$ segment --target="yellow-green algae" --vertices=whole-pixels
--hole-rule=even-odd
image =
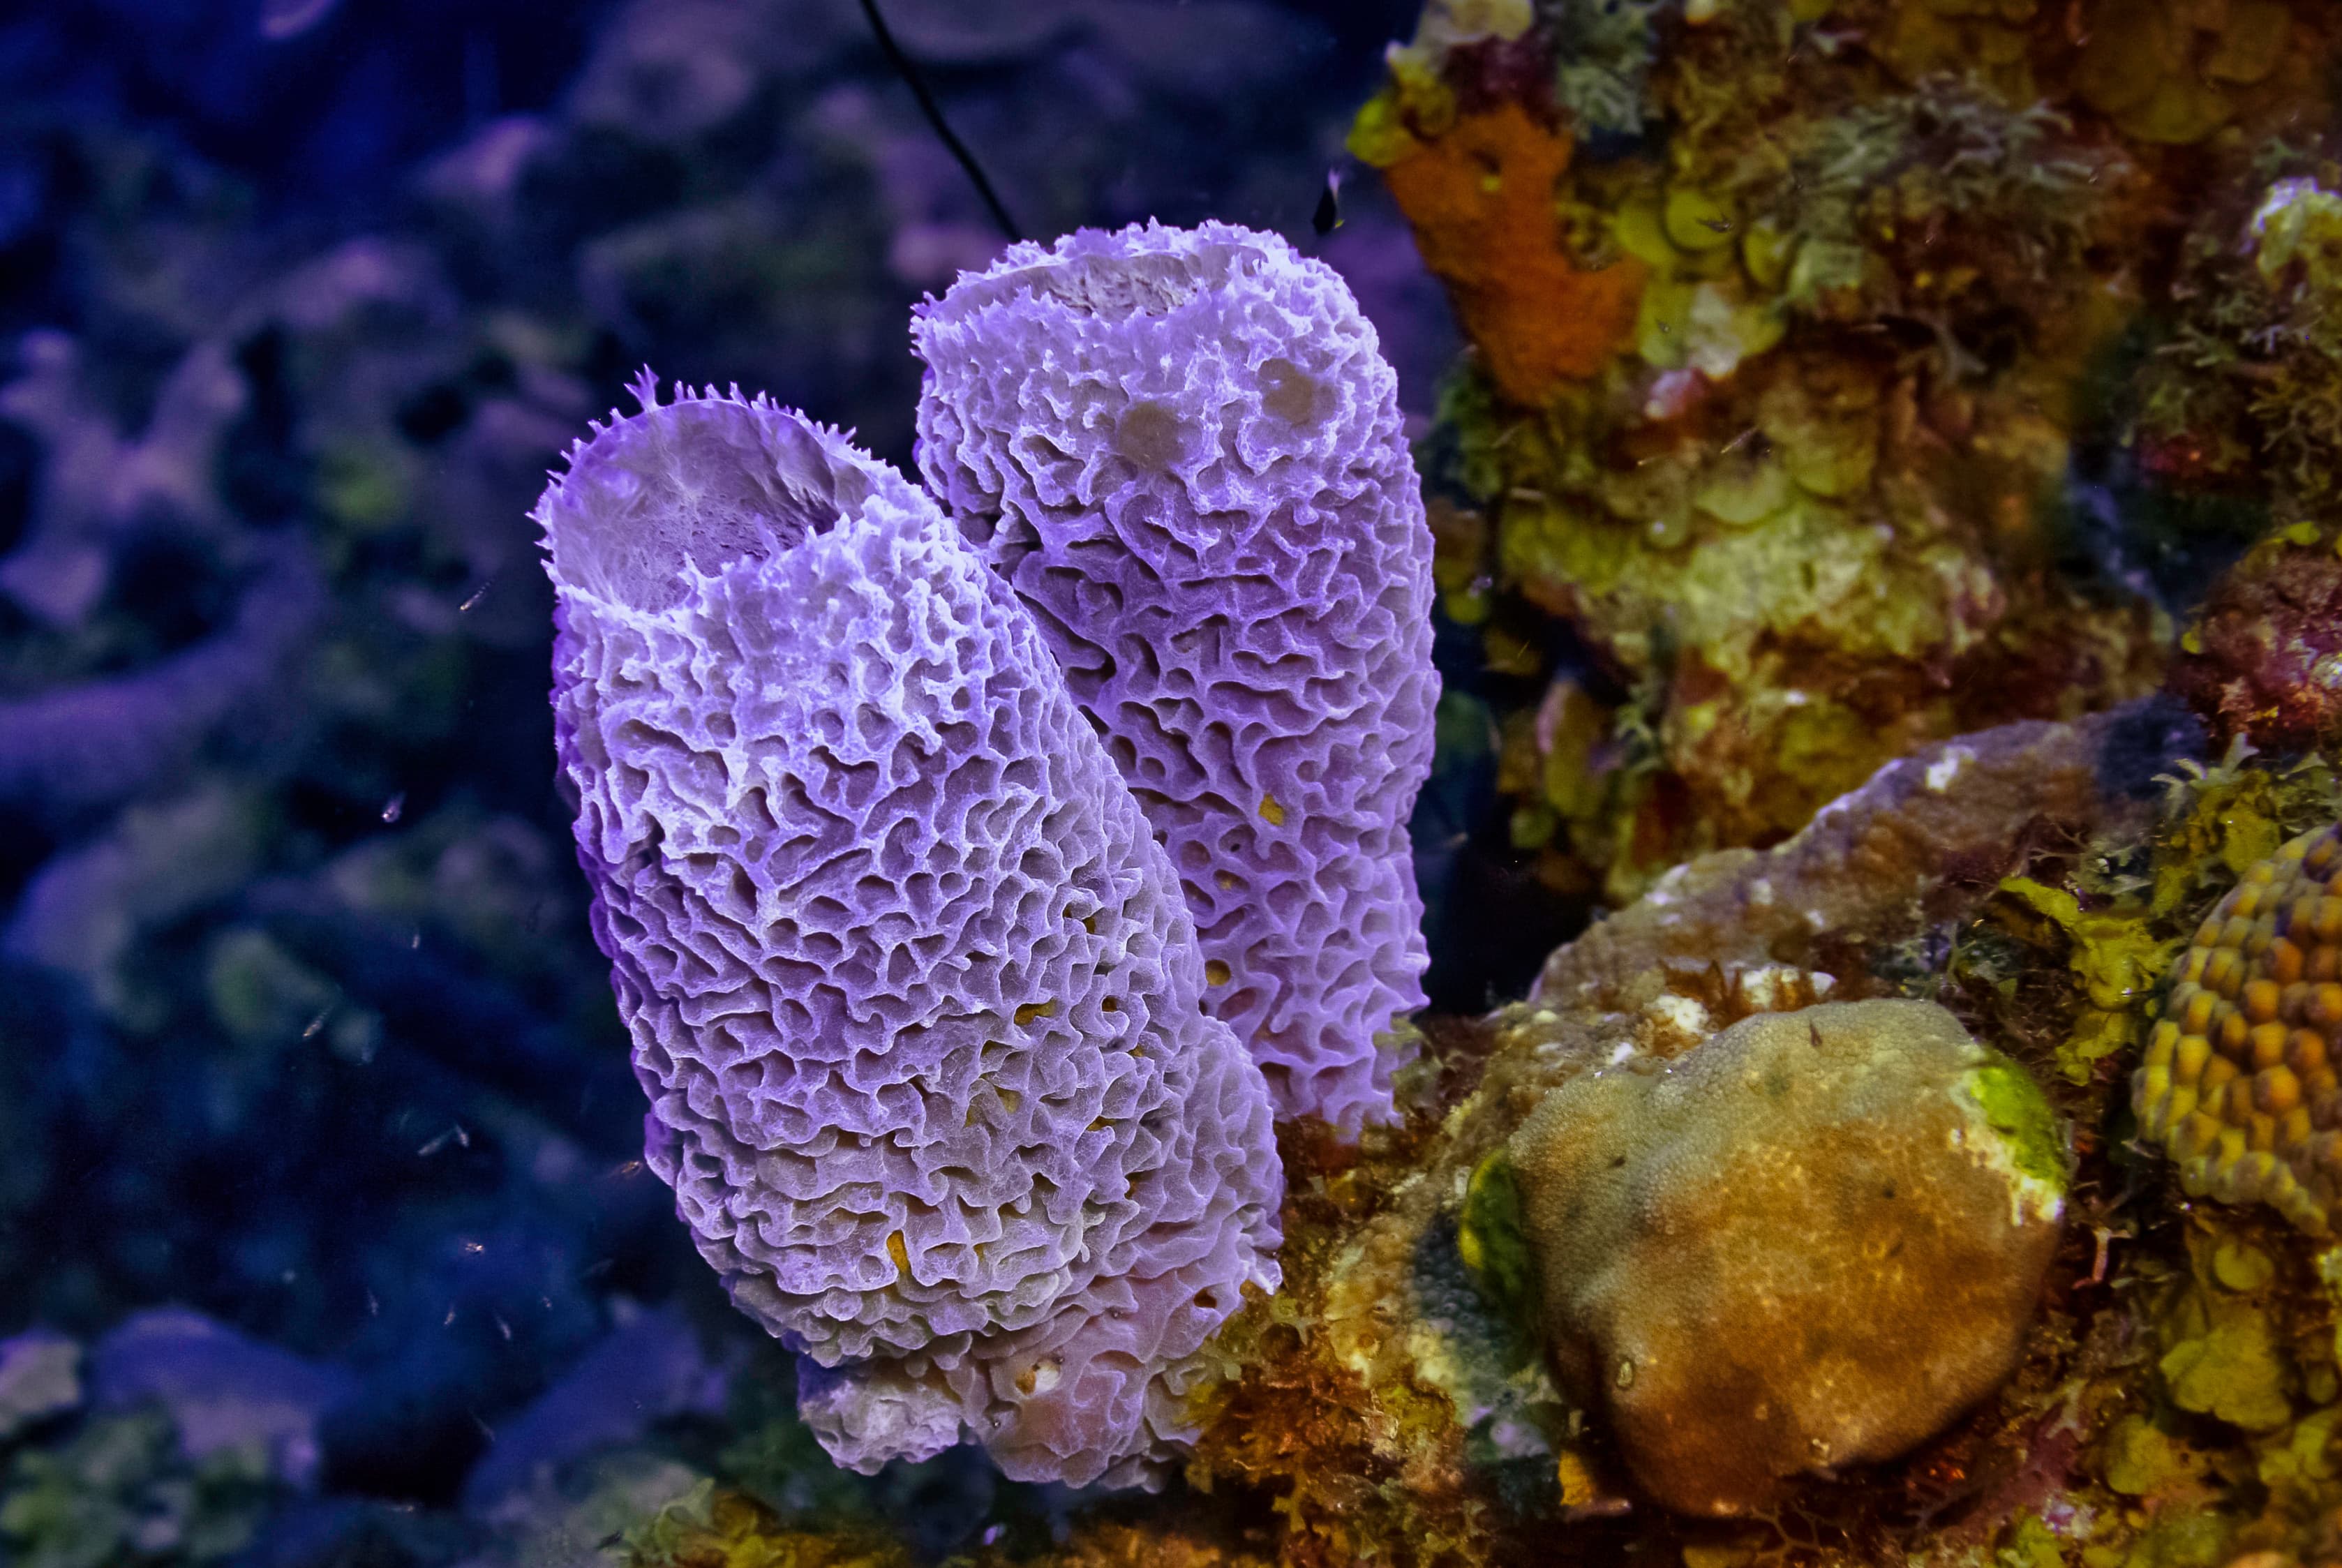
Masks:
[[[1500,1309],[1525,1323],[1533,1321],[1536,1297],[1536,1263],[1524,1226],[1518,1178],[1509,1155],[1501,1149],[1482,1161],[1472,1172],[1457,1222],[1457,1244],[1462,1260],[1476,1282]]]
[[[1997,1051],[1964,1076],[1958,1087],[1979,1104],[1991,1129],[1997,1134],[2014,1168],[2027,1181],[2062,1196],[2069,1175],[2067,1152],[2052,1105],[2030,1073]]]

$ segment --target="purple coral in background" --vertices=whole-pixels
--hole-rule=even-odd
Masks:
[[[1141,1482],[1178,1437],[1195,1354],[1253,1283],[1274,1289],[1281,1187],[1264,1083],[1226,1026],[1202,1011],[1203,966],[1172,870],[1024,610],[923,493],[836,434],[769,402],[691,394],[662,406],[646,382],[641,414],[596,429],[540,504],[557,594],[555,701],[560,759],[580,798],[575,836],[650,1111],[647,1156],[738,1306],[832,1373],[804,1378],[806,1413],[835,1458],[857,1468],[934,1453],[968,1432],[1016,1478]]]
[[[1422,1004],[1426,953],[1405,823],[1432,761],[1437,678],[1431,664],[1431,541],[1396,404],[1396,378],[1339,275],[1270,235],[1210,223],[1192,231],[1151,225],[1022,245],[916,312],[914,342],[926,365],[917,459],[929,487],[1027,604],[1178,869],[1206,959],[1207,1000],[1262,1064],[1282,1117],[1317,1115],[1345,1129],[1390,1116],[1392,1052],[1376,1040]]]

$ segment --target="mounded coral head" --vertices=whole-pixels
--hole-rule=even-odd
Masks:
[[[1019,246],[916,313],[914,344],[928,365],[919,412],[919,464],[931,489],[1035,614],[1073,689],[1171,854],[1200,930],[1210,1005],[1264,1067],[1281,1116],[1317,1115],[1346,1128],[1390,1115],[1390,1060],[1374,1038],[1424,1003],[1418,979],[1427,962],[1405,822],[1430,764],[1437,680],[1430,663],[1431,540],[1396,404],[1396,378],[1340,277],[1274,236],[1215,223],[1188,232],[1151,225]]]
[[[596,430],[540,504],[559,602],[555,699],[560,758],[581,798],[575,836],[650,1111],[646,1155],[739,1307],[836,1373],[806,1380],[807,1414],[835,1457],[859,1467],[935,1453],[970,1429],[1020,1478],[1136,1481],[1179,1433],[1186,1363],[1252,1283],[1273,1288],[1280,1187],[1264,1084],[1225,1026],[1201,1012],[1202,964],[1172,871],[1025,613],[921,493],[834,433],[763,400],[687,395],[662,407],[646,386],[642,413]]]
[[[2231,1203],[2266,1202],[2304,1230],[2320,1235],[2330,1230],[2342,1182],[2342,1087],[2337,1087],[2335,1057],[2342,1053],[2342,824],[2299,836],[2252,868],[2203,923],[2175,972],[2164,1017],[2156,1024],[2132,1088],[2141,1134],[2162,1143],[2177,1164],[2186,1191]]]
[[[1550,1093],[1499,1154],[1519,1195],[1517,1225],[1536,1260],[1535,1294],[1556,1370],[1579,1399],[1604,1407],[1636,1479],[1667,1507],[1712,1515],[1763,1511],[1799,1472],[1893,1456],[1921,1442],[2014,1369],[2057,1236],[2067,1156],[2046,1098],[2020,1067],[1974,1042],[1951,1014],[1929,1002],[1867,1001],[1751,1015],[1668,1062],[1642,1057],[1575,1078]],[[1482,1255],[1498,1257],[1509,1220],[1499,1204],[1483,1217]]]

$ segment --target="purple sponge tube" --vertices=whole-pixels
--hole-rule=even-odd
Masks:
[[[916,312],[914,345],[927,366],[918,419],[920,467],[929,487],[1029,608],[1177,868],[1206,961],[1207,1002],[1263,1065],[1280,1117],[1317,1115],[1347,1131],[1392,1114],[1390,1031],[1425,1002],[1419,981],[1427,961],[1405,823],[1431,764],[1437,679],[1431,664],[1431,540],[1396,402],[1396,377],[1340,277],[1270,235],[1210,223],[1191,232],[1151,225],[1020,245]]]

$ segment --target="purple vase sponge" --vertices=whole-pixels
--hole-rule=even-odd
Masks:
[[[1016,1478],[1138,1482],[1184,1433],[1178,1408],[1200,1347],[1253,1283],[1274,1289],[1281,1185],[1264,1084],[1228,1030],[1201,1010],[1202,964],[1172,871],[1024,611],[921,492],[832,432],[766,401],[686,394],[663,406],[646,385],[641,414],[596,428],[540,504],[558,599],[555,700],[560,759],[579,796],[576,839],[649,1111],[646,1154],[736,1304],[832,1373],[806,1377],[806,1410],[835,1457],[859,1469],[931,1453],[971,1433]]]
[[[1396,402],[1396,378],[1343,281],[1275,236],[1215,223],[1189,232],[1150,225],[1020,246],[916,312],[913,341],[927,366],[918,419],[919,463],[929,487],[1035,614],[1067,679],[1177,867],[1206,960],[1206,1000],[1263,1065],[1280,1118],[1316,1114],[1346,1130],[1390,1115],[1392,1053],[1376,1041],[1420,1005],[1426,955],[1405,823],[1431,763],[1437,678],[1431,664],[1431,540]]]

